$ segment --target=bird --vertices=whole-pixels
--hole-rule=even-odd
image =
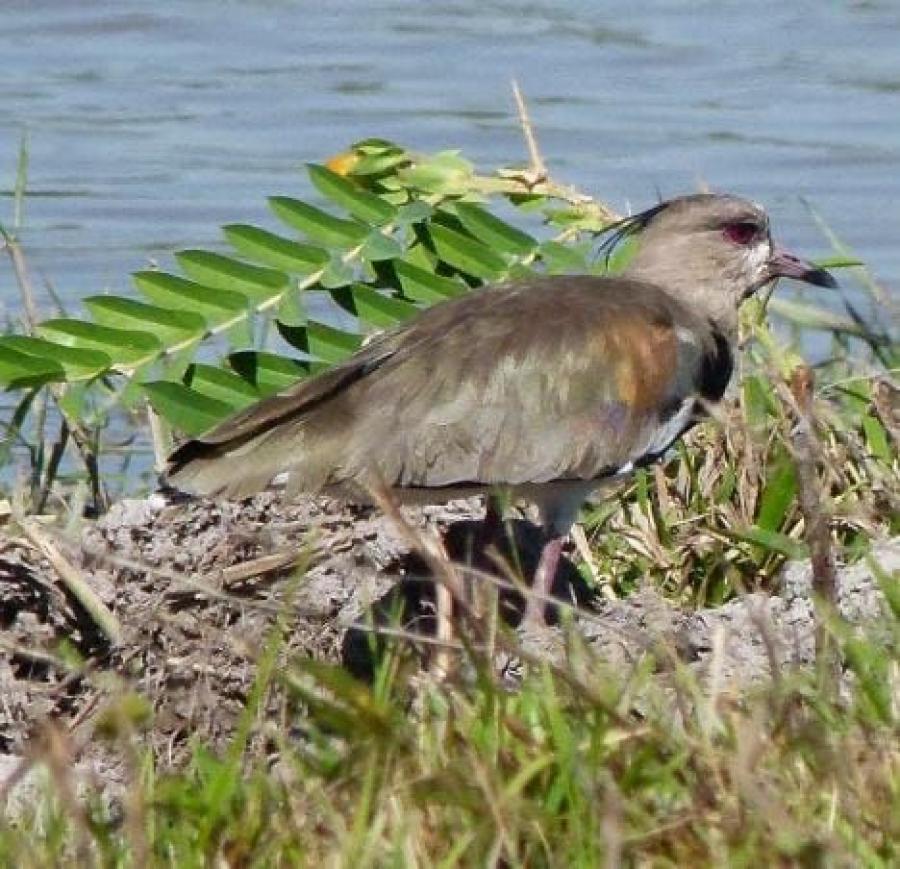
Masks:
[[[484,287],[427,308],[403,323],[376,336],[346,360],[232,415],[203,436],[183,442],[168,456],[167,484],[194,495],[247,497],[286,473],[286,494],[325,493],[362,501],[375,481],[386,485],[403,501],[434,503],[477,494],[489,495],[485,523],[492,522],[493,496],[501,493],[536,505],[544,536],[525,619],[542,624],[564,542],[588,495],[658,460],[723,397],[734,371],[740,303],[781,277],[824,287],[838,286],[831,274],[774,243],[766,210],[748,199],[725,193],[698,193],[672,198],[611,225],[600,248],[608,254],[629,239],[637,249],[618,275],[540,275]]]

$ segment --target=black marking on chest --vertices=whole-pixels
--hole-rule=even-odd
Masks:
[[[730,381],[734,368],[734,358],[731,344],[721,332],[714,330],[712,334],[714,347],[702,357],[698,378],[697,391],[702,398],[710,402],[718,402],[722,397]]]

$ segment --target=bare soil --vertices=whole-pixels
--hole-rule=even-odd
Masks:
[[[426,636],[433,630],[433,590],[424,566],[402,541],[391,521],[372,508],[351,508],[323,498],[287,504],[269,492],[242,503],[170,502],[159,495],[121,502],[74,541],[55,539],[60,551],[78,570],[121,623],[122,639],[114,648],[59,581],[56,572],[31,545],[15,537],[0,537],[0,745],[0,787],[13,758],[21,756],[47,719],[61,724],[80,754],[89,755],[97,718],[110,697],[131,689],[149,700],[154,712],[146,736],[163,765],[183,763],[192,738],[220,747],[228,741],[251,688],[259,658],[278,616],[286,620],[283,660],[298,656],[339,663],[365,679],[379,650],[367,626],[399,622]],[[598,659],[616,667],[636,661],[649,647],[677,656],[719,686],[742,685],[789,665],[812,663],[814,650],[810,566],[802,561],[786,565],[778,595],[751,594],[714,609],[681,611],[650,587],[625,600],[611,601],[594,598],[568,561],[555,593],[581,606],[571,623]],[[407,511],[415,525],[439,527],[452,558],[465,560],[481,518],[482,506],[473,500]],[[841,570],[841,612],[854,624],[875,622],[886,604],[870,569],[862,563]],[[559,628],[519,631],[523,648],[531,655],[559,661],[570,647]],[[537,528],[522,519],[513,523],[515,552],[525,576],[532,572],[541,540]],[[277,688],[266,697],[265,720],[292,721],[291,693]],[[900,570],[900,539],[876,545],[873,555],[887,573]],[[510,624],[518,623],[522,600],[508,593],[501,598],[500,612]],[[503,666],[512,674],[519,663],[508,656]],[[265,742],[264,721],[256,738]]]

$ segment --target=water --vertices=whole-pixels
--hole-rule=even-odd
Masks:
[[[269,222],[264,197],[273,193],[310,194],[299,168],[367,135],[384,135],[424,150],[458,147],[485,169],[524,156],[510,93],[510,78],[518,78],[530,103],[540,142],[555,175],[607,199],[620,210],[696,188],[699,182],[749,195],[767,204],[783,239],[811,254],[826,251],[799,198],[807,197],[889,287],[900,279],[900,9],[895,2],[643,2],[519,2],[490,0],[431,3],[346,0],[340,4],[163,0],[152,3],[55,0],[5,0],[0,16],[3,75],[0,80],[0,190],[12,188],[20,132],[30,131],[30,190],[23,236],[32,268],[67,300],[108,289],[127,293],[130,272],[178,247],[217,244],[219,224],[235,220]],[[7,314],[17,314],[17,293],[9,270],[0,269],[0,300]],[[9,221],[11,204],[0,198],[0,220]]]
[[[768,205],[781,240],[809,255],[828,252],[800,199],[806,196],[890,289],[900,280],[900,3],[809,0],[736,2],[487,0],[433,3],[348,0],[333,4],[280,0],[156,0],[152,3],[55,0],[5,0],[0,11],[0,191],[0,220],[9,221],[19,137],[26,128],[30,136],[30,179],[23,241],[38,284],[50,283],[76,310],[78,297],[106,290],[129,292],[129,273],[155,259],[168,266],[172,249],[219,244],[218,225],[231,221],[271,223],[264,198],[272,193],[310,195],[301,166],[340,150],[355,139],[378,134],[426,151],[458,146],[484,170],[525,157],[509,87],[513,76],[522,84],[552,174],[606,199],[620,210],[649,205],[659,196],[695,190],[699,182],[750,196]],[[8,265],[0,262],[0,315],[18,317],[18,294]]]

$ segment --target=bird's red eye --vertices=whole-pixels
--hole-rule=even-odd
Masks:
[[[739,222],[726,225],[724,229],[724,234],[727,239],[733,243],[740,245],[749,245],[756,237],[758,232],[758,228],[756,224],[749,222]]]

